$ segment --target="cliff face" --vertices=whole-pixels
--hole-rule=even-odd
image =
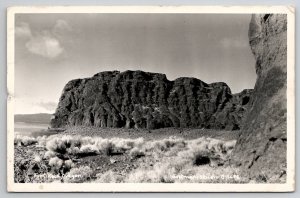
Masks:
[[[251,94],[251,90],[246,90],[238,94],[231,94],[230,88],[224,83],[217,83],[207,84],[195,78],[179,78],[173,81],[169,81],[164,74],[143,72],[141,71],[126,71],[121,73],[117,71],[110,72],[102,72],[95,75],[91,78],[73,80],[67,83],[65,87],[55,114],[51,122],[51,126],[55,128],[70,125],[82,125],[102,127],[109,127],[146,128],[151,129],[167,127],[200,127],[232,130],[240,128],[240,124],[247,107]]]
[[[243,168],[245,172],[249,173],[251,178],[262,181],[275,182],[280,182],[285,181],[286,167],[286,137],[287,123],[286,116],[287,110],[286,93],[287,89],[286,85],[287,79],[287,20],[286,15],[274,14],[266,14],[262,15],[253,15],[249,29],[249,38],[252,51],[256,59],[256,65],[257,79],[252,98],[250,102],[249,109],[242,128],[240,137],[237,142],[233,157],[233,162]]]

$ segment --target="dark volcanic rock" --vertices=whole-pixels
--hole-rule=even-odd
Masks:
[[[233,154],[233,160],[234,164],[239,165],[244,168],[244,172],[249,173],[251,178],[261,181],[276,182],[280,182],[285,180],[286,166],[286,140],[287,122],[286,118],[287,108],[286,96],[287,86],[287,15],[273,14],[266,14],[264,15],[253,15],[249,29],[249,38],[252,51],[256,59],[256,64],[257,80],[250,103],[248,112],[242,128],[240,137],[237,142],[235,150]]]
[[[224,83],[219,83],[207,84],[195,78],[179,78],[173,81],[169,81],[164,74],[143,72],[144,71],[126,71],[121,73],[116,71],[98,73],[91,78],[73,80],[67,83],[65,87],[55,114],[51,122],[51,126],[56,128],[68,125],[82,125],[102,127],[109,127],[146,128],[151,129],[167,127],[199,127],[223,129],[239,129],[241,120],[246,109],[249,99],[251,91],[246,90],[239,94],[232,95],[229,87]]]

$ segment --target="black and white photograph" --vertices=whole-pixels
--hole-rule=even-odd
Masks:
[[[203,7],[199,6],[157,7],[71,7],[13,7],[8,9],[8,131],[7,137],[8,151],[7,177],[9,191],[155,191],[171,192],[220,191],[294,191],[295,141],[294,39],[294,8],[281,6],[269,7]]]

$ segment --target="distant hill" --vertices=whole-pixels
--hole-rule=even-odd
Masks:
[[[21,122],[34,123],[49,124],[52,116],[52,114],[42,113],[38,113],[40,114],[17,114],[14,116],[15,122]]]

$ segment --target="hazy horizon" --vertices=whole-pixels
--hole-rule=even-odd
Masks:
[[[64,86],[69,80],[90,77],[99,72],[117,70],[122,72],[126,70],[142,70],[147,72],[164,73],[170,81],[180,77],[192,77],[197,78],[207,83],[218,82],[225,82],[235,94],[245,89],[253,88],[256,80],[255,67],[255,61],[250,49],[248,38],[248,28],[251,15],[244,14],[104,14],[17,14],[15,21],[15,114],[54,113],[57,104]]]

